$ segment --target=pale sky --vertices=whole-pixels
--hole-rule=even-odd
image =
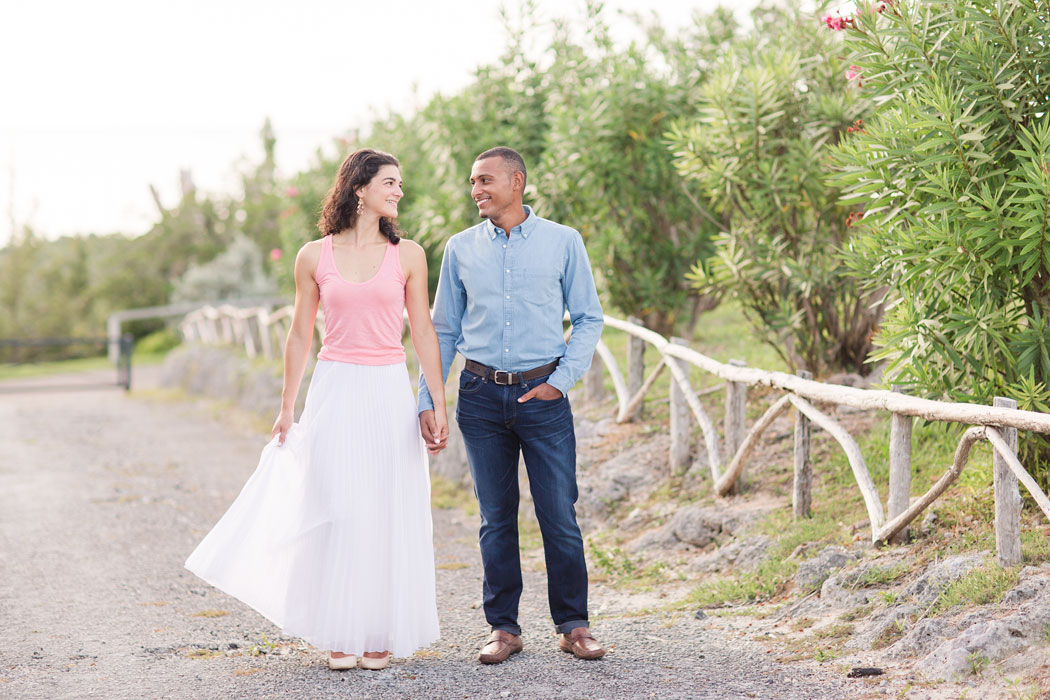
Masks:
[[[431,0],[302,0],[278,3],[267,0],[186,0],[176,3],[147,0],[54,0],[47,2],[0,0],[0,225],[0,247],[10,239],[12,210],[17,223],[29,223],[43,237],[92,232],[144,233],[158,216],[147,187],[154,184],[168,207],[177,201],[179,168],[189,168],[199,189],[211,192],[234,190],[238,160],[261,158],[258,133],[268,115],[276,130],[278,168],[287,176],[311,164],[315,150],[388,108],[407,110],[437,92],[452,93],[470,82],[474,68],[497,60],[505,42],[497,3]],[[630,26],[616,11],[658,12],[668,27],[685,26],[696,9],[712,10],[720,0],[606,0],[607,16],[618,28]],[[583,16],[584,0],[535,0],[540,19]],[[743,14],[756,0],[721,0]]]

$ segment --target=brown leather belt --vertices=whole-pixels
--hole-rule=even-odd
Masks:
[[[559,364],[559,360],[519,373],[514,373],[495,369],[474,361],[467,359],[465,363],[465,369],[476,375],[492,380],[495,384],[503,386],[512,385],[547,375],[553,372]]]

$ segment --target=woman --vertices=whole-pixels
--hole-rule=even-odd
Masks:
[[[301,247],[295,262],[296,295],[294,313],[285,348],[282,407],[258,467],[234,503],[188,559],[186,567],[210,583],[249,604],[288,633],[329,651],[329,667],[338,670],[360,666],[376,670],[386,666],[391,655],[406,656],[438,639],[427,457],[417,420],[401,339],[403,312],[407,308],[414,346],[428,387],[435,400],[442,441],[448,436],[438,343],[429,312],[426,259],[421,246],[401,238],[394,222],[402,194],[399,162],[391,155],[365,148],[347,156],[323,205],[319,226],[324,236]],[[293,424],[294,406],[309,352],[319,302],[324,308],[324,336],[300,423]]]

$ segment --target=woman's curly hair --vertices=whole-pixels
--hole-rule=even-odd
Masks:
[[[359,199],[356,194],[356,190],[370,183],[383,165],[391,165],[400,167],[399,161],[391,154],[371,149],[360,149],[348,155],[341,165],[335,183],[326,196],[322,205],[318,228],[324,236],[333,235],[354,226],[357,220]],[[393,219],[381,216],[379,224],[380,232],[396,245],[400,239],[401,233]]]

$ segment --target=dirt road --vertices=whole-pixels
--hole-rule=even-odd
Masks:
[[[266,436],[217,414],[213,405],[124,394],[111,388],[0,393],[0,697],[6,700],[277,698],[721,698],[856,698],[878,690],[875,685],[844,679],[840,669],[816,665],[778,665],[769,650],[723,623],[680,615],[611,615],[594,622],[595,634],[613,649],[601,662],[581,662],[556,650],[542,573],[528,572],[521,611],[526,651],[499,667],[482,667],[473,659],[486,634],[479,603],[481,583],[475,518],[453,510],[434,511],[442,640],[434,646],[379,673],[328,671],[323,653],[287,637],[253,611],[195,578],[181,566],[186,556],[226,508],[252,470]],[[593,585],[592,610],[622,608],[622,595]],[[140,386],[150,378],[146,369],[136,378]]]

